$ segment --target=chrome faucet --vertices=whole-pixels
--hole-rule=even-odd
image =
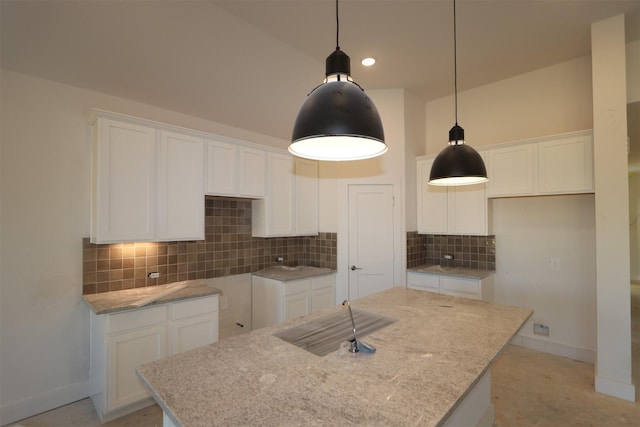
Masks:
[[[344,300],[342,304],[347,306],[348,308],[353,330],[353,339],[351,342],[349,350],[352,354],[353,353],[361,352],[370,354],[375,352],[376,348],[373,346],[357,339],[356,331],[356,327],[353,316],[351,308],[348,300]]]

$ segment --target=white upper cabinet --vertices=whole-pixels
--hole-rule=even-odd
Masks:
[[[206,144],[207,150],[207,178],[206,193],[212,195],[234,195],[237,191],[237,148],[235,144],[220,142],[211,140],[207,140]]]
[[[158,166],[158,191],[157,195],[158,231],[157,238],[164,241],[183,240],[204,240],[204,197],[203,178],[204,174],[203,151],[203,138],[166,131],[160,131]]]
[[[259,237],[293,236],[295,232],[295,200],[294,195],[295,185],[294,164],[293,157],[287,154],[282,154],[270,151],[267,155],[267,194],[264,200],[255,200],[251,203],[253,207],[252,222],[252,236]]]
[[[594,192],[593,165],[593,140],[591,134],[578,135],[541,142],[538,145],[538,184],[540,193],[551,194]]]
[[[492,149],[485,151],[487,172],[489,179],[487,186],[489,197],[508,196],[519,196],[533,194],[535,186],[534,172],[536,168],[536,148],[535,144],[523,144],[521,145]]]
[[[207,140],[207,171],[206,194],[211,195],[253,198],[261,198],[265,196],[266,160],[265,151],[233,143],[211,140]]]
[[[91,242],[98,243],[151,240],[155,237],[156,227],[156,132],[154,128],[142,125],[118,121],[107,118],[98,118],[93,126],[92,155],[92,205]]]
[[[318,235],[318,162],[311,160],[299,158],[295,158],[295,235]]]
[[[594,191],[593,176],[593,143],[591,131],[581,131],[530,140],[487,149],[484,153],[487,159],[487,171],[489,176],[488,189],[488,197],[502,197],[589,193]]]
[[[263,198],[266,193],[266,155],[263,150],[250,148],[249,147],[239,146],[238,149],[238,195],[241,197],[248,197]]]
[[[296,158],[287,153],[267,152],[267,193],[264,200],[255,200],[251,203],[253,207],[252,222],[252,236],[257,237],[271,237],[305,235],[318,235],[318,166],[316,161]]]
[[[109,113],[97,113],[93,126],[92,157],[92,210],[91,243],[104,243],[173,240],[204,240],[204,152],[202,139],[185,133],[169,131],[154,123]]]
[[[433,186],[428,184],[431,167],[433,163],[433,158],[418,160],[416,169],[418,180],[416,184],[417,192],[417,203],[418,211],[417,220],[418,232],[428,234],[446,234],[448,227],[448,192],[447,187],[441,186]]]
[[[455,187],[434,186],[427,184],[429,176],[433,158],[417,160],[417,214],[418,232],[426,234],[486,235],[491,233],[491,220],[488,210],[488,203],[486,193],[485,184],[468,185]]]

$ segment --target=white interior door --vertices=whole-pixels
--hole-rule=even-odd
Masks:
[[[349,237],[349,299],[354,299],[385,290],[393,287],[394,255],[394,201],[392,185],[349,185],[349,219],[348,223]]]

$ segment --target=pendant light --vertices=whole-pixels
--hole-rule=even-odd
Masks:
[[[323,83],[314,89],[307,97],[299,111],[293,130],[291,143],[288,150],[296,156],[310,159],[336,161],[359,160],[378,156],[388,151],[384,139],[384,132],[379,114],[373,102],[364,91],[350,76],[350,57],[339,48],[339,31],[338,0],[336,0],[336,49],[326,60],[326,77]]]
[[[455,115],[455,124],[449,132],[449,145],[439,153],[433,162],[428,183],[432,185],[445,186],[452,186],[467,185],[481,183],[488,181],[485,165],[480,154],[471,147],[465,144],[464,129],[458,124],[457,109],[457,62],[456,17],[456,2],[453,0],[454,34],[454,93]]]

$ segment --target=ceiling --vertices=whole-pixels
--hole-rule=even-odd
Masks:
[[[334,0],[136,1],[132,0],[36,1],[0,0],[1,59],[3,68],[119,96],[282,139],[288,140],[298,109],[305,97],[324,77],[324,59],[334,50],[336,33]],[[640,0],[457,0],[459,91],[590,54],[590,23],[625,12],[628,41],[640,39]],[[340,5],[340,46],[352,59],[352,76],[364,89],[405,88],[427,101],[453,93],[453,29],[452,0],[341,0]],[[363,56],[377,57],[377,65],[367,69],[358,63]]]

